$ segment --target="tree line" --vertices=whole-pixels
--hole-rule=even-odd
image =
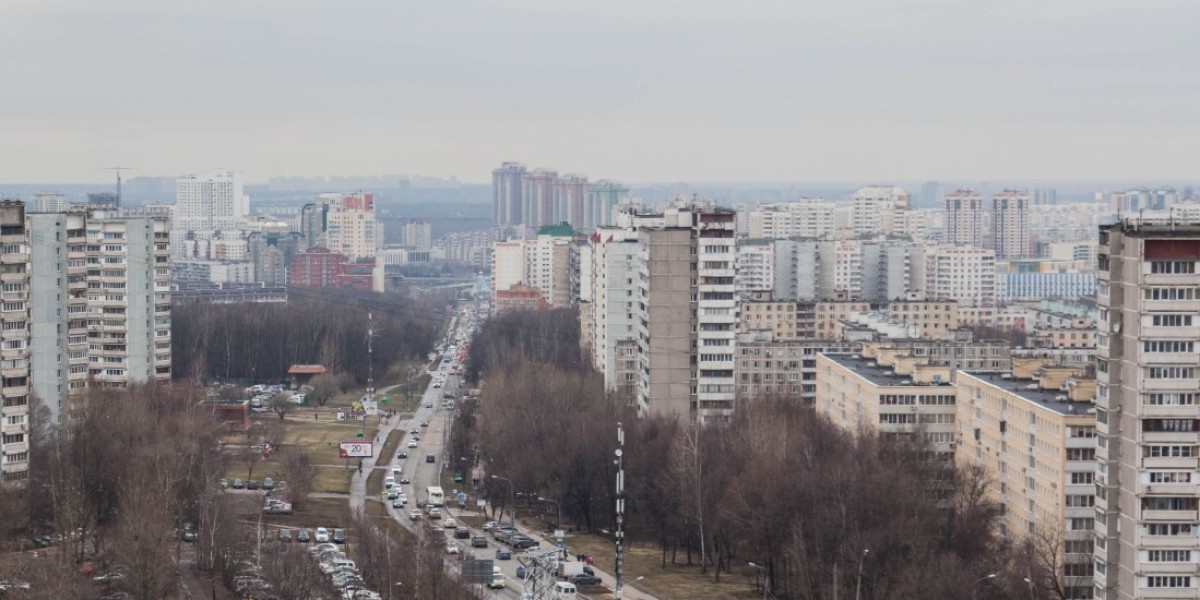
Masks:
[[[1046,559],[1054,555],[1053,546],[1038,556],[999,535],[1000,507],[988,500],[989,479],[983,471],[956,465],[921,441],[923,436],[883,437],[870,431],[846,432],[795,399],[779,398],[745,404],[729,423],[704,427],[668,418],[635,415],[622,399],[605,392],[601,375],[581,366],[565,349],[572,335],[561,329],[559,354],[542,349],[555,336],[547,313],[503,315],[491,328],[485,323],[471,344],[472,362],[484,376],[477,404],[465,404],[452,431],[451,456],[461,471],[477,464],[485,472],[478,482],[493,511],[510,510],[508,483],[488,478],[490,474],[512,480],[523,515],[532,510],[553,519],[558,507],[537,497],[558,501],[567,525],[597,533],[614,529],[614,483],[617,422],[625,427],[627,534],[634,544],[653,544],[660,549],[662,563],[688,563],[715,580],[730,576],[766,579],[775,597],[814,600],[857,597],[879,599],[1062,598],[1062,582]],[[533,331],[514,329],[516,324],[529,324]],[[481,345],[486,355],[473,356]]]
[[[374,330],[371,355],[378,376],[401,359],[423,357],[433,345],[448,318],[443,308],[434,302],[397,294],[386,295],[350,290],[309,290],[293,289],[287,303],[247,303],[225,304],[195,303],[175,305],[172,311],[172,366],[175,379],[266,381],[283,380],[291,364],[323,364],[330,373],[349,373],[360,385],[366,382],[368,374],[368,327]]]

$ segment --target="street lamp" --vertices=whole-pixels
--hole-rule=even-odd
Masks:
[[[552,499],[538,496],[537,500],[541,502],[554,503],[558,511],[558,515],[556,525],[556,527],[561,528],[562,524],[561,505],[559,501]]]
[[[1036,600],[1035,593],[1035,585],[1033,581],[1028,577],[1024,577],[1023,581],[1028,584],[1030,597],[1030,600]]]
[[[491,475],[491,479],[501,480],[507,482],[510,487],[510,527],[515,530],[515,490],[513,482],[509,479],[495,475]]]
[[[768,593],[768,576],[766,567],[762,565],[759,565],[753,562],[748,562],[749,566],[757,569],[762,571],[763,575],[763,600],[766,600]]]
[[[998,576],[994,574],[989,574],[975,581],[972,587],[972,599],[977,598],[977,594],[980,584],[994,578]]]

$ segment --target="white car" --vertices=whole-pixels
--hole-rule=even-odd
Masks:
[[[418,442],[414,440],[410,440],[409,444],[408,442],[408,447],[411,448],[417,448],[418,446]]]
[[[457,524],[454,518],[446,517],[443,522],[443,527],[445,528],[452,529],[457,527]]]
[[[454,555],[458,555],[460,551],[456,544],[451,543],[447,545],[446,550],[447,554]]]
[[[330,542],[330,537],[328,529],[324,527],[317,527],[315,531],[314,540],[317,543],[325,543]]]

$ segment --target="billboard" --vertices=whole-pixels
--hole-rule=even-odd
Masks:
[[[373,441],[367,441],[355,440],[353,441],[343,441],[339,442],[339,457],[344,458],[365,458],[373,456]]]

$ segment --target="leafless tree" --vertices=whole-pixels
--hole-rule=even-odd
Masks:
[[[283,451],[282,464],[282,471],[287,483],[287,491],[293,504],[297,509],[303,505],[312,489],[315,481],[316,469],[312,464],[311,459],[304,451],[298,448],[288,448]]]
[[[261,560],[264,578],[271,584],[273,593],[290,600],[314,600],[330,597],[334,592],[327,578],[321,571],[316,560],[306,551],[304,546],[293,544],[275,544],[265,552]]]
[[[282,420],[295,409],[298,405],[290,399],[291,394],[284,392],[273,395],[269,404],[270,409]]]

